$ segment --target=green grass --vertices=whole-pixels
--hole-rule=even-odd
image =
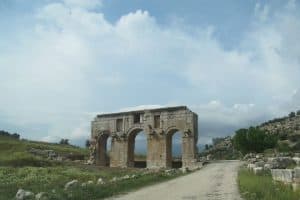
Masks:
[[[36,194],[40,192],[46,192],[50,200],[59,200],[64,199],[69,200],[79,200],[86,199],[93,200],[100,199],[132,190],[176,177],[181,174],[170,175],[166,175],[162,172],[153,173],[145,175],[140,175],[145,171],[140,169],[131,169],[109,168],[86,165],[74,162],[56,162],[37,156],[32,155],[27,151],[32,148],[46,150],[53,150],[60,154],[66,154],[68,153],[88,155],[88,150],[81,148],[68,145],[63,145],[23,140],[18,140],[8,137],[0,136],[0,200],[6,200],[14,198],[18,189],[22,189],[31,191]],[[75,179],[79,181],[80,185],[69,191],[64,191],[64,187],[66,183]],[[137,175],[137,178],[124,180],[113,183],[108,182],[114,177],[121,177],[125,175],[131,175],[133,174]],[[95,182],[101,177],[107,183],[103,185],[94,184],[82,188],[81,183],[91,180]],[[143,158],[141,155],[137,157]],[[55,189],[55,193],[51,192]]]
[[[75,199],[73,200],[88,199],[90,200],[103,198],[135,189],[158,182],[166,180],[177,176],[179,175],[168,176],[161,172],[144,175],[140,175],[143,171],[136,169],[120,169],[100,168],[88,166],[60,166],[56,167],[23,167],[19,168],[5,167],[0,167],[0,200],[13,199],[18,189],[20,188],[34,192],[35,194],[39,192],[46,192],[51,198],[49,199]],[[95,182],[101,177],[106,183],[114,177],[120,177],[126,175],[130,175],[134,174],[138,175],[138,178],[119,181],[115,183],[108,183],[104,185],[96,185],[94,184],[87,187],[83,187],[79,186],[73,189],[69,193],[63,190],[66,183],[74,179],[78,180],[81,183],[91,180]],[[51,191],[53,190],[57,191],[54,193]],[[67,196],[71,193],[73,196]]]
[[[86,149],[73,146],[69,145],[63,145],[43,142],[39,142],[23,140],[17,140],[10,137],[0,136],[0,166],[42,166],[57,165],[58,163],[50,161],[46,159],[36,156],[34,156],[27,151],[32,148],[44,150],[53,150],[60,154],[65,154],[70,153],[88,155],[88,150]]]
[[[281,183],[273,181],[271,175],[268,173],[259,176],[255,175],[251,172],[243,168],[241,168],[238,174],[238,181],[240,192],[242,196],[245,200],[299,200],[300,198],[300,190],[299,190],[295,192],[293,191],[291,186],[285,185]]]

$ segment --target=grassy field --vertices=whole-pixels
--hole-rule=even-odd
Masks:
[[[87,149],[72,146],[29,141],[18,140],[7,137],[0,137],[0,200],[14,199],[16,193],[19,188],[30,191],[36,194],[40,192],[46,192],[49,199],[54,200],[69,199],[76,200],[87,199],[92,200],[100,199],[132,190],[176,177],[181,174],[168,175],[163,172],[159,172],[148,174],[144,174],[145,170],[139,169],[131,169],[109,168],[85,165],[73,162],[56,162],[37,156],[31,155],[27,150],[31,148],[53,150],[58,153],[75,153],[88,155]],[[79,181],[79,185],[73,188],[69,191],[65,191],[64,187],[66,183],[75,179]],[[103,185],[92,184],[84,187],[80,184],[91,180],[95,183],[101,177],[106,183]],[[114,177],[121,177],[127,175],[135,175],[135,178],[113,182],[109,181]]]
[[[271,175],[267,173],[263,175],[258,176],[253,174],[253,173],[243,168],[239,171],[238,177],[238,181],[240,192],[242,196],[245,200],[299,200],[300,198],[300,190],[299,190],[295,192],[293,191],[291,186],[286,185],[276,182],[273,181]]]
[[[148,185],[175,177],[176,176],[169,176],[163,173],[157,173],[142,175],[142,170],[126,169],[111,169],[107,168],[97,169],[98,168],[92,169],[79,167],[63,166],[57,166],[55,167],[24,167],[18,168],[4,167],[0,167],[0,199],[2,200],[13,199],[18,189],[20,188],[34,192],[35,194],[39,192],[45,192],[49,195],[49,199],[72,199],[76,200],[87,199],[91,200],[95,199],[99,199],[139,188]],[[68,191],[64,191],[64,185],[68,182],[75,179],[82,183],[91,180],[95,183],[100,176],[107,184],[101,185],[93,184],[86,187],[78,186]],[[109,181],[114,177],[121,177],[125,175],[133,175],[134,173],[137,177],[133,179],[124,180],[113,183]]]

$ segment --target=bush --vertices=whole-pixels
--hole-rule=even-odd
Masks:
[[[0,130],[0,136],[4,136],[19,140],[20,139],[20,135],[16,133],[14,133],[12,134],[6,131]]]
[[[280,152],[290,152],[291,150],[291,149],[288,144],[283,142],[279,142],[277,145],[277,150]]]

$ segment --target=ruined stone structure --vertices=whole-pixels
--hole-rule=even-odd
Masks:
[[[172,107],[124,112],[98,115],[92,122],[91,147],[91,157],[96,164],[104,166],[108,163],[112,167],[134,167],[134,156],[135,138],[139,132],[143,131],[147,138],[147,156],[146,160],[147,168],[168,168],[172,166],[172,135],[178,131],[182,134],[182,167],[192,168],[196,166],[198,131],[198,119],[197,115],[185,106],[179,106],[177,107]],[[110,136],[112,138],[110,159],[108,162],[107,150],[106,152],[107,141]]]

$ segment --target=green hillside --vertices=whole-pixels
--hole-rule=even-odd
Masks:
[[[56,165],[60,162],[52,161],[42,156],[36,156],[29,152],[33,149],[36,150],[51,150],[57,154],[62,155],[80,155],[83,157],[88,155],[88,149],[81,148],[70,145],[64,145],[51,143],[31,141],[25,140],[20,140],[7,136],[0,136],[0,166],[43,166]]]

